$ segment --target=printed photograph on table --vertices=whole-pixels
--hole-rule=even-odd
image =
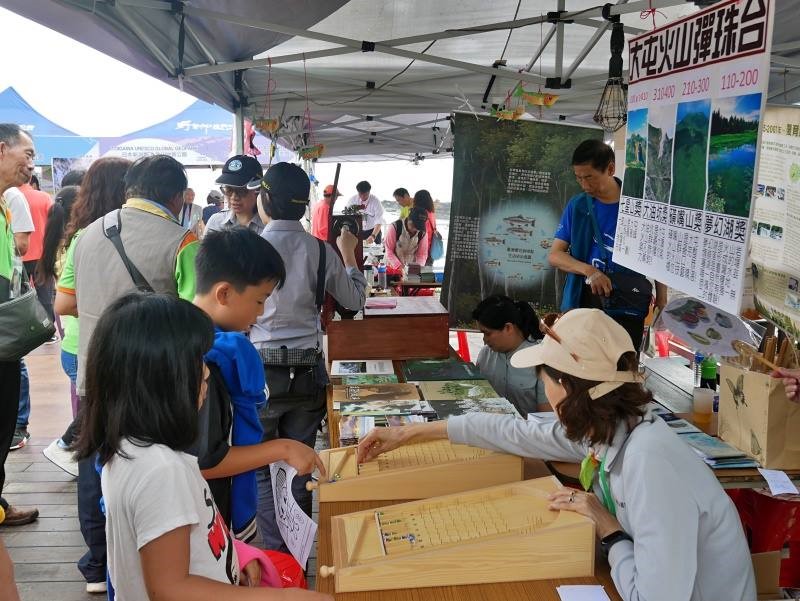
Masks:
[[[459,400],[477,398],[495,398],[499,396],[487,380],[453,380],[451,381],[426,381],[420,382],[419,387],[424,399],[429,401],[436,400]]]
[[[712,107],[708,163],[708,193],[706,203],[706,210],[744,217],[749,217],[755,167],[757,137],[760,120],[761,94],[751,94],[742,96],[723,98],[715,100]]]
[[[358,374],[353,375],[345,375],[341,376],[342,384],[347,385],[361,385],[384,384],[398,383],[398,379],[396,375],[380,375]]]
[[[675,131],[673,173],[674,184],[672,189],[671,204],[696,209],[704,209],[706,194],[706,173],[708,140],[711,110],[711,100],[704,100],[694,102],[680,103],[677,107],[677,121]]]
[[[644,187],[644,199],[669,203],[672,180],[672,168],[673,146],[675,135],[675,105],[668,105],[651,108],[648,112],[647,121],[648,138],[647,136],[648,158],[645,172]]]
[[[469,413],[483,413],[506,414],[513,415],[517,414],[517,410],[507,399],[500,397],[493,398],[473,398],[458,400],[431,400],[430,404],[440,419],[446,419],[452,416],[457,416]]]
[[[386,401],[409,400],[419,400],[419,394],[417,388],[414,384],[383,384],[361,385],[333,385],[333,403],[362,400],[381,400]]]
[[[430,380],[467,379],[484,379],[477,367],[473,364],[460,361],[459,359],[450,358],[442,360],[426,360],[406,361],[403,366],[403,371],[407,381],[426,381]]]
[[[625,150],[625,170],[623,182],[622,193],[626,195],[642,199],[644,192],[646,158],[648,150],[648,109],[639,109],[628,113],[626,145]]]
[[[394,415],[429,414],[433,414],[434,412],[429,402],[418,400],[398,400],[394,401],[378,400],[371,400],[344,402],[340,403],[339,408],[340,415],[371,415],[375,416]]]

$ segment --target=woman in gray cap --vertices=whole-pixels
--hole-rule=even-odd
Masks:
[[[565,314],[547,333],[542,343],[517,352],[511,360],[514,367],[536,368],[558,420],[550,423],[529,422],[515,416],[474,413],[435,422],[398,427],[373,429],[358,445],[359,464],[406,443],[446,438],[452,441],[528,457],[559,461],[582,461],[580,479],[585,491],[563,488],[550,496],[550,509],[574,511],[591,519],[609,562],[615,587],[625,601],[658,601],[755,600],[756,594],[753,569],[743,530],[735,508],[714,475],[701,459],[661,419],[654,417],[647,406],[652,397],[642,385],[632,341],[624,328],[598,309],[575,309]]]

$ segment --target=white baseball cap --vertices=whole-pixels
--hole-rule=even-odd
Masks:
[[[618,362],[622,355],[635,350],[629,335],[624,328],[599,309],[574,309],[564,314],[553,326],[540,344],[528,347],[515,353],[511,360],[512,366],[520,368],[547,365],[561,372],[586,380],[601,383],[589,390],[590,398],[596,399],[629,382],[642,382],[642,377],[634,371],[617,371]]]

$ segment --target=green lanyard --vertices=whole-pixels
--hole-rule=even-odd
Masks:
[[[599,464],[599,472],[598,477],[602,499],[604,505],[611,515],[616,516],[615,502],[612,496],[605,468],[606,457],[604,456],[602,460]],[[596,460],[590,452],[581,463],[580,481],[586,491],[589,491],[592,487],[594,476],[597,472],[598,464]]]
[[[603,503],[612,516],[616,516],[615,502],[612,496],[607,474],[605,468],[606,457],[604,456],[600,465],[599,480]]]

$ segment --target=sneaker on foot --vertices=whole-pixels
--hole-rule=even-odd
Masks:
[[[107,593],[107,584],[105,581],[92,583],[93,582],[87,582],[86,587],[86,592],[92,594],[102,594]]]
[[[39,510],[37,509],[22,510],[10,505],[5,511],[3,520],[0,525],[5,526],[20,526],[34,522],[39,517]]]
[[[47,344],[52,344],[57,342],[60,340],[57,334],[54,334],[49,340],[44,343]]]
[[[78,477],[78,464],[75,460],[72,451],[62,446],[60,439],[56,439],[42,451],[44,456],[55,465],[74,477]]]
[[[9,450],[17,450],[23,448],[26,444],[30,437],[27,427],[16,427]]]

